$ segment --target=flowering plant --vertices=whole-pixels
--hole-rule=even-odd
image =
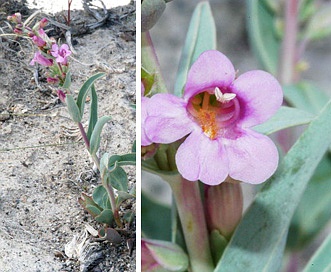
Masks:
[[[130,165],[135,165],[135,144],[133,144],[132,153],[121,155],[111,155],[105,152],[99,157],[98,153],[101,139],[101,133],[104,126],[112,117],[106,116],[98,117],[98,98],[95,86],[95,81],[104,76],[104,73],[97,73],[86,80],[79,90],[77,98],[75,98],[71,91],[71,83],[70,58],[72,51],[67,44],[61,44],[47,35],[45,30],[48,20],[45,18],[38,22],[31,28],[27,22],[33,21],[33,15],[23,23],[21,13],[16,13],[11,16],[8,16],[8,20],[14,24],[14,33],[19,36],[31,39],[37,48],[30,65],[40,65],[46,68],[47,74],[47,82],[56,86],[56,90],[59,100],[65,104],[72,120],[77,124],[86,148],[96,168],[96,173],[100,174],[101,184],[93,190],[92,196],[83,193],[78,200],[81,205],[92,215],[95,220],[103,225],[99,231],[99,235],[111,242],[118,243],[119,241],[118,236],[120,236],[113,227],[122,229],[132,223],[134,215],[133,211],[128,211],[124,213],[119,212],[121,205],[124,201],[135,197],[135,187],[129,190],[127,174],[121,166]],[[87,130],[83,126],[83,119],[85,103],[89,94],[91,102]]]
[[[286,0],[284,6],[277,1],[247,1],[248,33],[252,47],[263,69],[243,73],[237,72],[228,57],[216,49],[216,29],[209,2],[200,2],[193,13],[183,49],[173,91],[168,90],[163,77],[150,31],[166,8],[166,1],[143,0],[142,5],[142,51],[141,85],[142,93],[141,136],[142,166],[144,170],[160,177],[170,185],[173,198],[171,207],[162,205],[153,200],[153,194],[143,192],[142,203],[142,271],[280,271],[282,264],[289,271],[299,271],[295,250],[304,248],[314,238],[330,219],[330,193],[320,191],[316,182],[322,174],[324,187],[331,184],[329,149],[331,142],[328,120],[331,116],[331,105],[328,96],[303,80],[300,73],[305,66],[302,57],[307,43],[317,37],[326,36],[325,27],[331,21],[326,20],[318,26],[316,17],[321,15],[318,6],[309,1]],[[242,182],[252,186],[262,183],[247,211],[242,215],[247,194],[242,191]],[[326,253],[331,244],[329,237],[303,271],[310,271],[310,264],[318,260],[330,260]],[[317,191],[326,202],[316,204],[315,209],[310,207]],[[300,137],[294,144],[284,140],[284,133]],[[307,96],[313,91],[319,106],[317,111]],[[294,126],[309,124],[305,131],[300,136]],[[302,215],[308,209],[311,214],[308,225]],[[290,258],[283,258],[285,247]],[[283,23],[284,28],[277,28],[279,20]],[[143,188],[148,179],[143,177]],[[320,270],[326,266],[320,261]],[[304,21],[303,25],[298,24],[299,19]]]

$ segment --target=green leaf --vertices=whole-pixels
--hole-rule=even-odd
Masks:
[[[254,130],[263,134],[270,134],[283,129],[295,126],[307,124],[311,122],[315,116],[308,112],[299,109],[282,106],[276,113],[273,117],[272,117],[266,122],[253,128]]]
[[[101,158],[100,161],[100,173],[102,179],[107,172],[108,174],[108,165],[109,155],[108,153],[104,153]]]
[[[78,199],[79,204],[86,210],[94,217],[101,213],[102,208],[97,205],[91,197],[84,193],[82,193],[80,197]]]
[[[155,239],[171,241],[171,232],[170,228],[171,224],[171,211],[170,207],[157,203],[148,197],[147,197],[145,193],[141,193],[141,227],[144,237]]]
[[[123,216],[123,220],[128,223],[132,223],[135,216],[135,213],[132,211],[128,211],[124,213]]]
[[[322,91],[312,84],[308,82],[300,82],[299,84],[295,85],[288,86],[284,86],[283,90],[286,101],[291,105],[297,108],[316,114],[320,112],[320,111],[330,99],[327,94]]]
[[[128,153],[130,154],[120,155],[114,155],[109,158],[108,164],[108,168],[110,169],[114,167],[115,163],[119,166],[128,165],[135,165],[136,163],[136,154],[134,153]]]
[[[135,140],[132,146],[131,151],[132,153],[136,153],[136,140]]]
[[[220,259],[228,243],[227,239],[223,236],[222,236],[218,230],[213,230],[210,234],[210,238],[211,254],[212,252],[214,262],[217,263]]]
[[[97,222],[106,224],[110,226],[112,225],[114,218],[112,210],[108,209],[105,210],[104,210],[96,217],[95,218],[95,219]]]
[[[299,249],[305,247],[308,243],[314,239],[330,220],[331,216],[331,160],[330,156],[325,156],[320,163],[315,172],[315,173],[309,183],[305,192],[293,217],[289,231],[287,246],[290,248]]]
[[[123,191],[118,191],[117,193],[118,195],[116,199],[116,206],[119,207],[123,201],[126,201],[124,200],[135,198],[134,195],[132,195]]]
[[[99,186],[95,188],[92,195],[93,199],[97,205],[98,204],[102,209],[111,209],[111,205],[109,199],[107,191],[104,187],[105,186],[100,185]]]
[[[81,121],[82,117],[79,110],[78,106],[77,106],[75,101],[72,95],[68,94],[66,96],[66,102],[68,110],[69,113],[71,117],[74,122],[79,123]]]
[[[71,74],[70,69],[66,74],[65,82],[64,82],[62,87],[65,89],[70,89],[71,83]]]
[[[127,192],[128,188],[128,181],[126,172],[121,167],[117,166],[112,171],[108,173],[108,177],[107,182],[111,184],[112,187],[120,191]]]
[[[247,19],[249,39],[254,53],[257,57],[262,65],[264,69],[275,75],[277,74],[278,61],[279,49],[279,42],[276,36],[274,29],[274,13],[272,13],[264,3],[264,1],[258,0],[248,0],[248,6]]]
[[[271,179],[267,182],[256,196],[254,201],[238,226],[232,238],[215,270],[216,272],[233,271],[239,272],[244,271],[279,271],[286,241],[286,237],[290,223],[292,217],[306,188],[307,184],[331,142],[331,128],[330,124],[331,116],[331,103],[330,101],[317,117],[313,120],[305,131],[284,158],[277,171]]]
[[[331,261],[330,257],[331,247],[331,235],[330,233],[323,243],[315,253],[312,258],[311,258],[303,271],[304,272],[331,272]]]
[[[91,103],[90,108],[89,123],[88,127],[87,136],[88,140],[90,141],[92,133],[96,124],[98,120],[98,99],[97,94],[95,89],[94,84],[92,84],[91,89]]]
[[[185,44],[182,52],[176,79],[174,91],[174,94],[178,96],[182,96],[183,89],[186,81],[188,71],[192,64],[198,57],[202,53],[207,50],[216,49],[216,29],[214,20],[209,3],[207,2],[200,2],[196,7],[192,16],[186,38]]]
[[[174,271],[179,272],[187,270],[189,263],[188,257],[186,253],[176,244],[170,242],[144,239],[145,245],[148,249],[150,253],[157,262],[162,267],[170,271]]]
[[[95,155],[100,145],[100,137],[103,127],[111,118],[110,116],[102,116],[97,122],[91,135],[90,145],[90,149],[89,151],[91,155]]]
[[[89,90],[96,80],[104,76],[106,74],[104,73],[98,73],[92,76],[87,80],[85,82],[79,91],[77,99],[77,105],[80,111],[82,117],[84,112],[84,107],[87,95]]]

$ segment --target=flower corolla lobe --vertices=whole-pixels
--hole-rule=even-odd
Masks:
[[[273,174],[278,164],[278,152],[274,144],[268,137],[256,132],[251,128],[266,121],[278,110],[282,102],[282,90],[277,80],[267,72],[257,70],[244,73],[237,78],[235,70],[229,59],[221,53],[215,50],[211,50],[203,52],[190,68],[184,90],[183,98],[168,94],[158,94],[153,96],[148,103],[147,114],[145,121],[145,132],[150,140],[157,143],[170,143],[187,136],[179,148],[176,155],[176,162],[178,170],[184,178],[192,181],[199,180],[210,185],[215,185],[221,183],[229,176],[234,179],[249,183],[257,184],[263,182]]]

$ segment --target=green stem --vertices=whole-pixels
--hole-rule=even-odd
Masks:
[[[191,272],[208,272],[213,271],[214,267],[211,255],[208,235],[205,217],[198,182],[190,182],[178,175],[174,175],[172,176],[163,176],[164,179],[169,182],[173,192],[182,226],[186,244],[190,260]]]
[[[112,187],[107,181],[105,177],[102,177],[102,181],[103,185],[107,191],[111,204],[112,210],[114,217],[115,222],[118,227],[121,228],[123,227],[122,222],[121,222],[118,210],[116,206],[116,200],[113,188]]]

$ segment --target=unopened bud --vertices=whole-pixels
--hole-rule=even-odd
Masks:
[[[12,15],[7,17],[7,20],[16,24],[21,24],[22,22],[22,17],[20,13],[16,13]]]
[[[48,23],[48,22],[47,18],[45,18],[41,19],[41,21],[39,22],[39,26],[41,29],[45,27]]]
[[[210,231],[217,230],[227,239],[231,239],[230,238],[232,234],[239,222],[242,216],[243,206],[243,198],[242,191],[240,183],[234,182],[229,177],[226,181],[216,186],[205,186],[205,206],[207,222],[208,227]]]
[[[59,90],[58,89],[57,94],[59,98],[62,103],[65,103],[66,94],[61,90]]]

